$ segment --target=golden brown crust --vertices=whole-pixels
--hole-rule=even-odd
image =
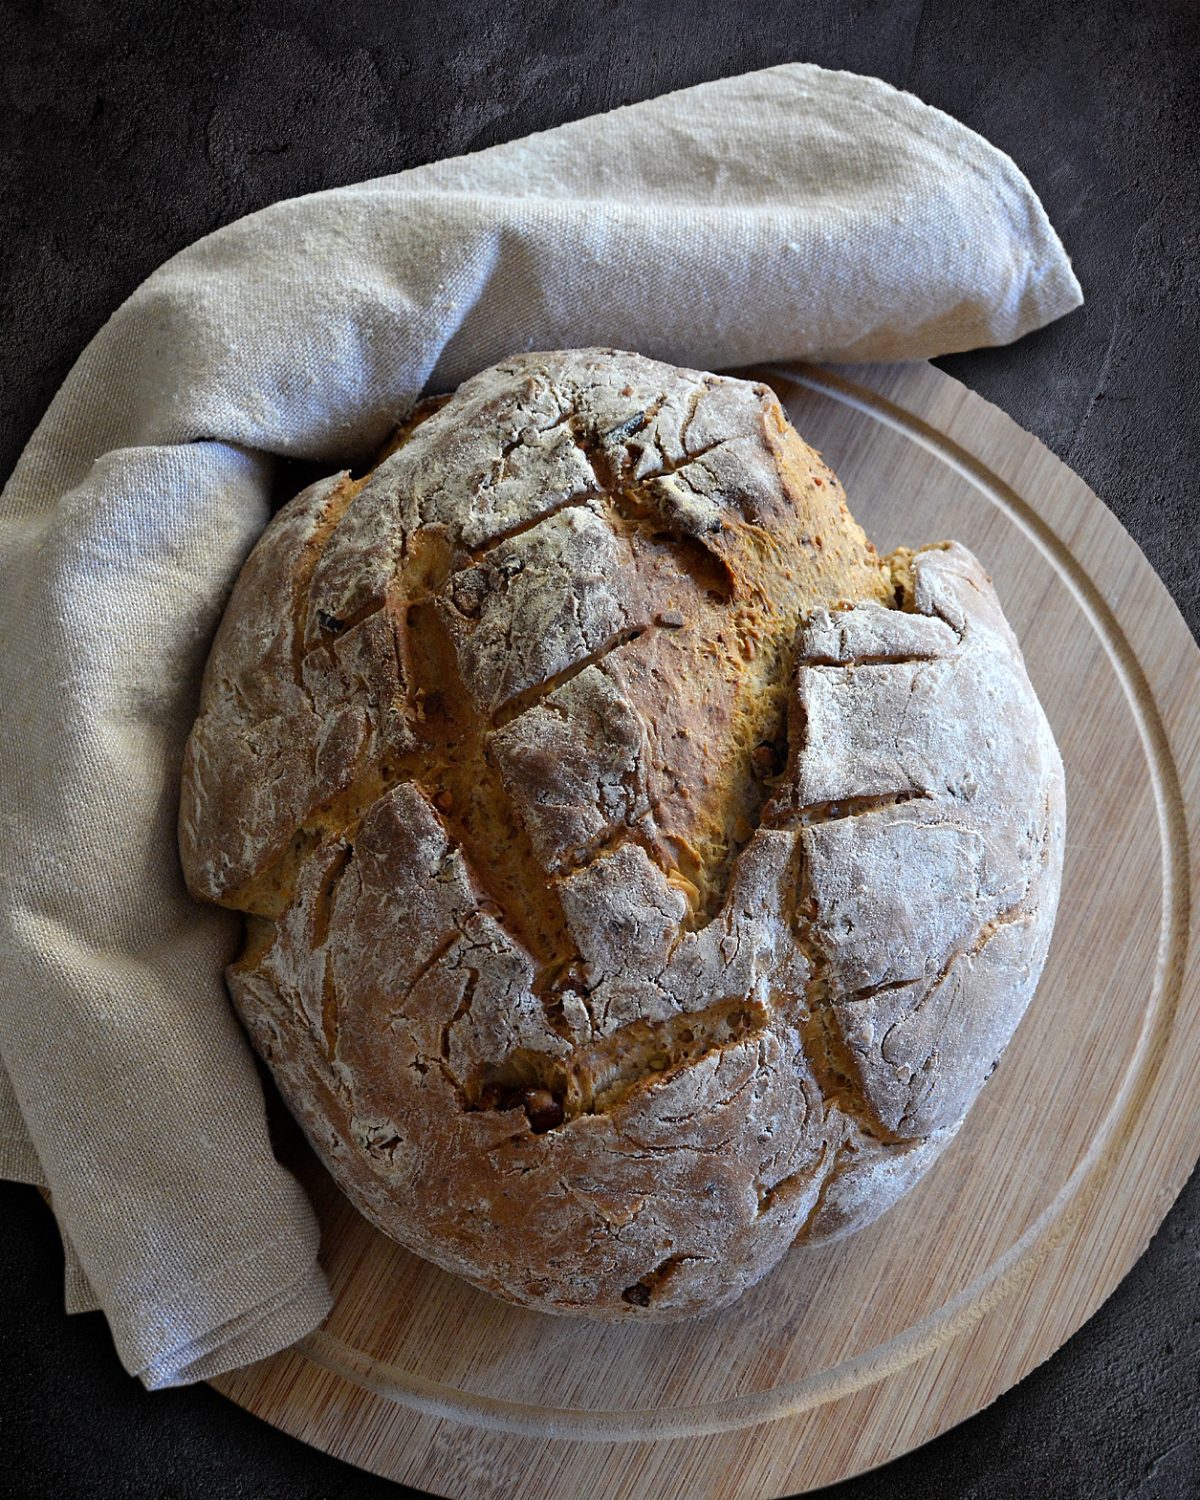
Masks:
[[[338,476],[299,495],[269,527],[238,582],[213,649],[185,766],[179,840],[193,893],[253,913],[247,949],[228,977],[240,1014],[310,1136],[351,1198],[389,1234],[501,1296],[542,1308],[601,1316],[682,1316],[725,1304],[772,1266],[791,1242],[845,1232],[876,1216],[919,1175],[953,1133],[1033,992],[1052,922],[1061,848],[1062,768],[983,570],[954,545],[880,560],[851,516],[834,475],[794,433],[768,389],[605,350],[521,356],[486,371],[422,414],[364,481]]]

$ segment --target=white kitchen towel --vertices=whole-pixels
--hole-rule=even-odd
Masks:
[[[705,369],[796,357],[824,360],[908,360],[1013,340],[1079,305],[1082,294],[1038,199],[1011,160],[953,120],[879,81],[798,64],[707,84],[462,158],[280,203],[203,238],[154,272],[88,344],[25,450],[0,502],[0,1045],[0,1170],[47,1185],[69,1246],[69,1305],[103,1307],[123,1363],[152,1387],[199,1379],[279,1349],[318,1324],[328,1308],[313,1214],[299,1186],[272,1158],[256,1067],[223,992],[222,967],[238,946],[238,917],[191,902],[182,884],[174,841],[178,771],[208,644],[236,572],[267,519],[275,458],[294,455],[336,467],[361,464],[417,400],[516,350],[606,344]]]

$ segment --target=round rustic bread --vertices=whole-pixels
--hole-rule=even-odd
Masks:
[[[246,949],[227,975],[239,1014],[316,1150],[357,1207],[400,1243],[497,1295],[536,1308],[612,1319],[690,1316],[731,1302],[796,1243],[821,1241],[867,1224],[916,1182],[958,1128],[1032,996],[1050,938],[1060,879],[1064,809],[1061,759],[987,575],[953,542],[879,558],[849,513],[835,475],[794,433],[769,389],[605,349],[519,355],[421,408],[364,480],[340,474],[312,486],[278,513],[243,568],[213,646],[183,772],[179,843],[191,892],[248,913]]]

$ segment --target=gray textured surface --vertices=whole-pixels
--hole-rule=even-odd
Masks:
[[[1195,127],[1200,114],[1200,13],[1190,0],[1146,4],[823,0],[800,4],[571,0],[304,3],[0,3],[0,473],[6,474],[62,377],[103,318],[164,258],[219,224],[282,197],[400,169],[717,76],[796,59],[879,74],[953,114],[1009,152],[1032,180],[1066,242],[1089,300],[1085,309],[1015,347],[948,358],[942,366],[1002,408],[1074,466],[1119,515],[1171,589],[1194,632],[1200,619],[1197,512],[1200,180]],[[18,1497],[285,1497],[308,1500],[404,1494],[276,1434],[205,1389],[147,1395],[119,1370],[100,1317],[63,1318],[54,1224],[32,1190],[0,1184],[0,1494]],[[1109,1302],[1054,1358],[983,1413],[915,1454],[830,1492],[843,1500],[1041,1496],[1171,1500],[1200,1495],[1200,1183],[1194,1178],[1140,1262]]]

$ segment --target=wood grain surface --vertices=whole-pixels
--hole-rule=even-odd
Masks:
[[[298,1165],[317,1201],[337,1306],[324,1328],[295,1350],[214,1382],[225,1395],[288,1432],[365,1468],[442,1496],[656,1500],[785,1496],[861,1472],[918,1445],[983,1407],[1048,1356],[1097,1308],[1141,1253],[1200,1155],[1200,1116],[1192,1100],[1200,1065],[1200,981],[1194,942],[1193,870],[1200,810],[1200,655],[1166,590],[1120,524],[1075,474],[1001,412],[927,364],[856,370],[771,372],[798,430],[839,472],[854,511],[881,550],[955,537],[977,552],[992,575],[1064,754],[1068,797],[1067,854],[1058,926],[1039,993],[956,1141],[920,1185],[877,1223],[846,1242],[792,1252],[772,1275],[727,1312],[691,1324],[635,1328],[590,1325],[507,1307],[408,1254],[366,1226],[309,1158]]]

